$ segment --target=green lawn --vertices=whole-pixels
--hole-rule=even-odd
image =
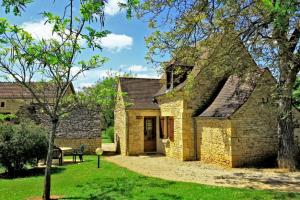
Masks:
[[[110,139],[111,138],[102,137],[102,143],[112,143],[115,142]]]
[[[130,171],[108,162],[102,161],[101,169],[97,169],[96,156],[87,156],[85,162],[80,164],[60,167],[52,177],[52,194],[63,195],[65,199],[107,200],[118,199],[136,199],[142,200],[144,199],[159,200],[202,199],[281,199],[300,199],[300,194],[290,193],[282,193],[269,191],[215,187],[190,183],[168,181],[155,178],[146,177]],[[25,199],[28,197],[41,195],[42,191],[43,175],[27,178],[20,178],[13,180],[6,180],[0,179],[0,199],[7,200],[15,200]]]

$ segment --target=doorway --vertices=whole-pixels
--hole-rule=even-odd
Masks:
[[[145,117],[144,120],[144,152],[156,152],[156,117]]]

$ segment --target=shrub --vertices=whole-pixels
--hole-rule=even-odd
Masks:
[[[16,125],[8,124],[0,124],[0,164],[5,167],[8,173],[9,177],[14,177],[16,173],[20,172],[24,167],[27,164],[35,165],[39,159],[45,158],[47,154],[48,141],[45,130],[39,126],[29,122]]]
[[[102,139],[106,139],[110,141],[110,142],[114,142],[114,127],[108,127],[107,129],[102,132]]]

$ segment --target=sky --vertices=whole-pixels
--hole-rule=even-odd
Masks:
[[[110,31],[111,33],[101,40],[103,51],[98,50],[93,52],[89,51],[82,53],[80,57],[82,59],[87,59],[93,54],[100,54],[100,55],[108,58],[108,61],[102,66],[94,70],[87,72],[79,77],[74,83],[74,85],[77,90],[83,87],[90,86],[103,77],[107,76],[108,72],[114,72],[121,71],[122,73],[126,72],[130,72],[134,74],[138,77],[149,78],[159,78],[158,70],[152,67],[151,63],[147,63],[145,57],[147,50],[144,38],[151,34],[151,29],[148,28],[147,22],[135,18],[127,19],[125,11],[120,9],[118,6],[119,1],[124,2],[124,0],[108,0],[105,9],[105,22],[104,29]],[[49,38],[54,36],[51,33],[51,26],[48,24],[45,25],[44,20],[40,13],[44,11],[50,11],[56,13],[60,13],[63,11],[64,5],[61,0],[56,0],[54,4],[52,0],[35,0],[34,2],[28,5],[21,17],[10,14],[6,15],[2,7],[0,10],[0,17],[6,17],[10,23],[20,25],[27,31],[31,33],[36,38]],[[2,4],[2,0],[0,0],[0,4]],[[76,6],[75,9],[79,9]],[[96,23],[94,26],[98,26]]]

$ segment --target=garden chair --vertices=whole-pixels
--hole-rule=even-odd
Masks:
[[[74,149],[73,154],[73,162],[77,163],[76,162],[76,157],[78,156],[80,160],[80,162],[83,162],[83,158],[85,147],[85,145],[81,144],[79,148]]]
[[[53,148],[53,152],[52,159],[58,159],[59,160],[59,164],[61,167],[63,160],[62,154],[63,156],[62,151],[59,147],[54,146]]]

